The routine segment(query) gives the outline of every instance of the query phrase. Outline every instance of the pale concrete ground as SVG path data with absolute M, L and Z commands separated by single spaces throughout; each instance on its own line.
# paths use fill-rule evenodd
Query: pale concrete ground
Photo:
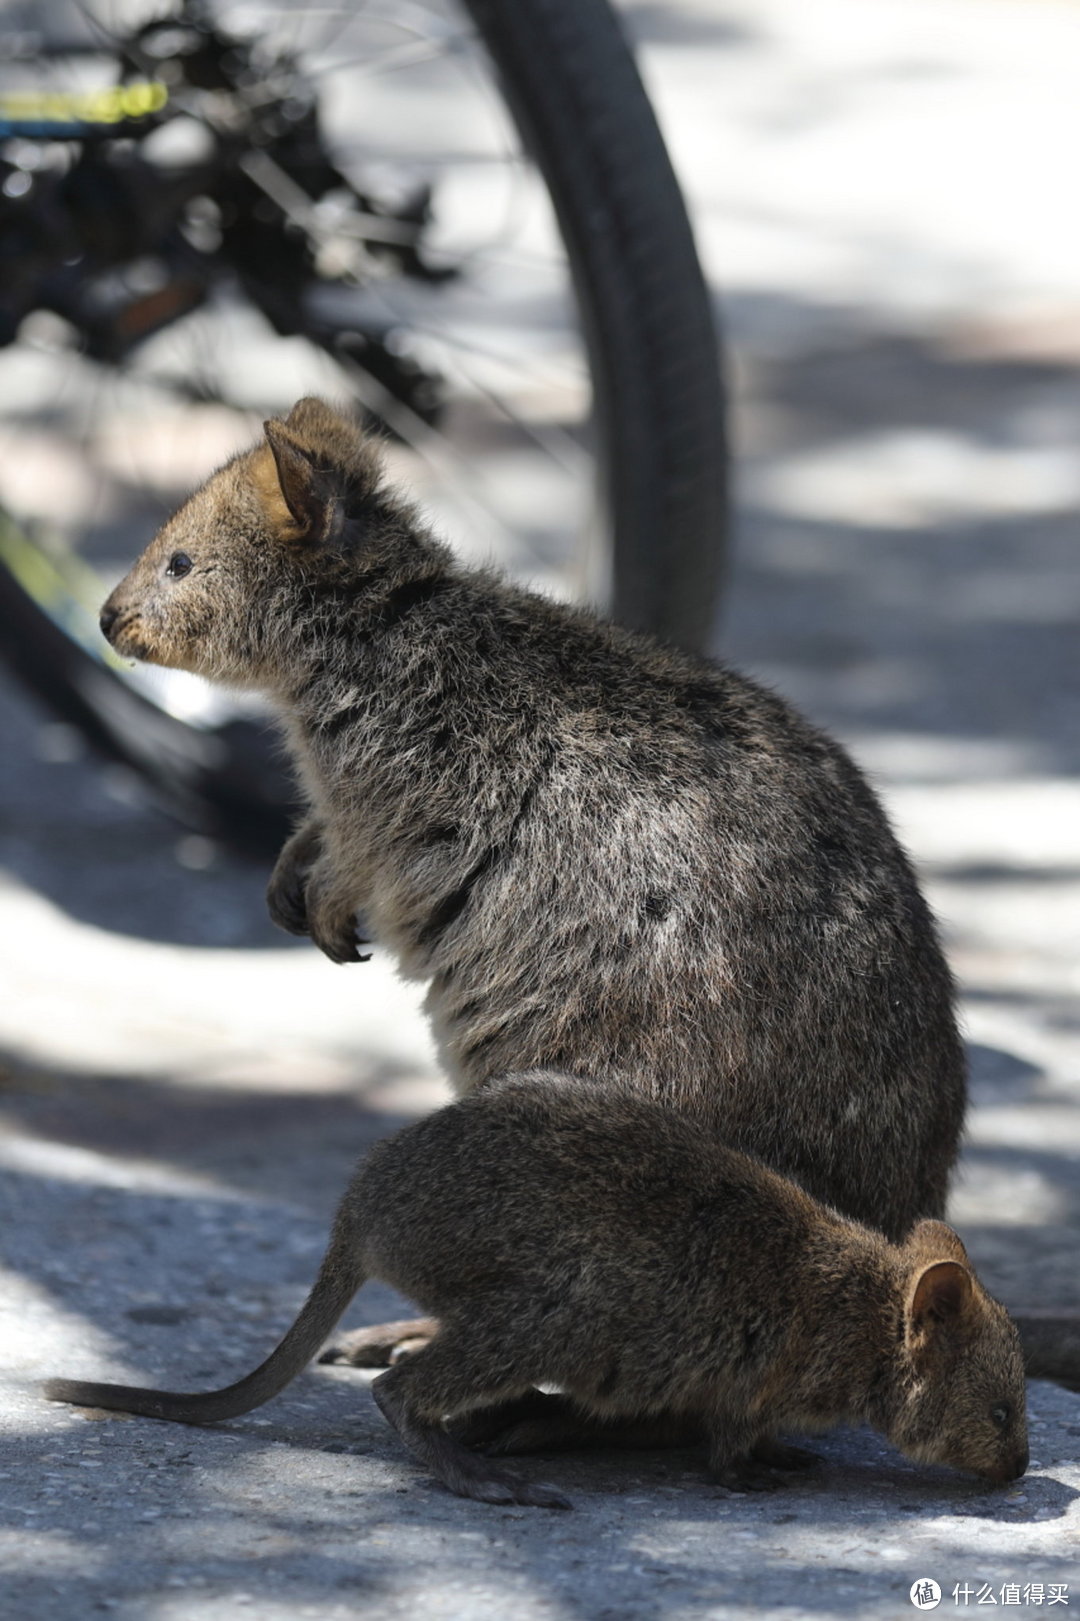
M 106 1612 L 133 1621 L 224 1621 L 237 1616 L 563 1618 L 903 1615 L 916 1577 L 973 1590 L 1004 1585 L 1070 1585 L 1080 1600 L 1080 1395 L 1033 1386 L 1032 1471 L 1004 1493 L 906 1464 L 868 1435 L 831 1438 L 819 1474 L 769 1498 L 719 1496 L 688 1455 L 640 1454 L 528 1464 L 574 1496 L 574 1515 L 490 1509 L 449 1499 L 403 1456 L 355 1374 L 314 1370 L 271 1407 L 210 1433 L 121 1420 L 96 1423 L 38 1400 L 38 1379 L 57 1371 L 211 1383 L 256 1361 L 303 1297 L 346 1169 L 364 1143 L 442 1096 L 415 999 L 383 962 L 336 971 L 309 949 L 284 947 L 262 917 L 263 875 L 192 842 L 84 757 L 5 681 L 0 1146 L 4 1224 L 0 1610 L 22 1621 Z M 977 1102 L 952 1210 L 987 1278 L 1011 1303 L 1080 1306 L 1080 1092 L 1077 658 L 1080 348 L 1072 174 L 1080 122 L 1077 8 L 1047 0 L 671 0 L 626 8 L 684 180 L 733 346 L 740 475 L 738 550 L 720 646 L 842 734 L 874 775 L 927 879 L 959 975 Z M 355 1319 L 378 1320 L 392 1301 L 372 1287 Z

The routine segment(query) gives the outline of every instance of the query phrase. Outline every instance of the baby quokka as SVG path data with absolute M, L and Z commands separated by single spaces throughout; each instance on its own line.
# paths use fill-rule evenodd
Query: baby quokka
M 626 1090 L 556 1074 L 532 1074 L 496 1082 L 379 1144 L 357 1171 L 337 1214 L 328 1250 L 309 1298 L 279 1346 L 257 1370 L 225 1389 L 200 1395 L 62 1380 L 46 1387 L 50 1398 L 191 1423 L 227 1419 L 269 1400 L 309 1362 L 366 1278 L 381 1278 L 418 1303 L 440 1326 L 428 1343 L 377 1377 L 372 1389 L 381 1410 L 417 1458 L 454 1493 L 491 1502 L 566 1508 L 562 1493 L 525 1480 L 461 1443 L 460 1434 L 483 1433 L 484 1409 L 497 1408 L 504 1449 L 549 1444 L 562 1415 L 602 1421 L 657 1418 L 700 1427 L 713 1473 L 729 1485 L 758 1484 L 763 1470 L 792 1461 L 778 1433 L 819 1431 L 841 1421 L 869 1422 L 912 1459 L 970 1470 L 1001 1484 L 1027 1469 L 1024 1367 L 1017 1333 L 1004 1308 L 983 1291 L 957 1235 L 939 1220 L 920 1221 L 901 1245 L 843 1217 L 753 1159 L 713 1141 L 683 1118 Z M 507 1430 L 508 1403 L 518 1401 L 524 1422 Z M 557 1385 L 564 1397 L 539 1395 L 537 1385 Z

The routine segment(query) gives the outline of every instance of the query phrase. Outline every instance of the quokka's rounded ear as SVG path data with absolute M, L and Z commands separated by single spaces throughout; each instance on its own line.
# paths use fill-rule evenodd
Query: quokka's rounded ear
M 274 459 L 281 496 L 298 531 L 298 538 L 319 542 L 327 541 L 340 529 L 343 515 L 339 481 L 331 470 L 319 467 L 313 454 L 293 434 L 286 423 L 276 418 L 264 422 L 264 433 Z
M 909 1348 L 916 1353 L 932 1348 L 944 1330 L 959 1326 L 973 1307 L 975 1295 L 973 1275 L 967 1267 L 953 1260 L 940 1260 L 927 1265 L 915 1275 L 908 1297 L 906 1335 Z
M 324 400 L 315 396 L 304 396 L 292 406 L 285 420 L 285 426 L 304 442 L 315 445 L 323 441 L 333 441 L 340 438 L 342 434 L 357 434 L 356 421 Z
M 953 1259 L 964 1265 L 970 1265 L 966 1250 L 959 1236 L 953 1228 L 944 1222 L 932 1219 L 925 1219 L 915 1223 L 906 1240 L 906 1247 L 929 1259 Z

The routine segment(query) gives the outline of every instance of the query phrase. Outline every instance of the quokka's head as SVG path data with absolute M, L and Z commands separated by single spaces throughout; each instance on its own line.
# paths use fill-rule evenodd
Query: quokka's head
M 101 629 L 119 654 L 244 686 L 275 688 L 286 671 L 280 668 L 304 614 L 317 615 L 333 586 L 385 573 L 417 544 L 417 533 L 405 506 L 382 488 L 378 450 L 351 422 L 318 399 L 299 400 L 286 418 L 266 422 L 264 441 L 221 467 L 169 520 L 110 595 L 101 612 Z
M 889 1437 L 902 1451 L 921 1462 L 943 1464 L 977 1473 L 999 1485 L 1023 1475 L 1028 1463 L 1024 1363 L 1018 1332 L 1007 1312 L 978 1282 L 958 1235 L 943 1222 L 918 1222 L 904 1247 L 911 1262 L 904 1309 L 903 1338 L 896 1366 L 897 1386 Z

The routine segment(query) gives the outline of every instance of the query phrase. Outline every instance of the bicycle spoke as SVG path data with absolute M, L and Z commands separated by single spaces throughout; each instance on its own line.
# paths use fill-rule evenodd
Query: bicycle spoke
M 321 65 L 313 65 L 311 77 L 317 79 L 347 71 L 351 71 L 358 82 L 405 70 L 440 60 L 445 60 L 466 48 L 469 42 L 456 37 L 452 40 L 437 44 L 422 42 L 398 46 L 375 58 L 366 53 L 351 59 L 345 58 Z
M 588 368 L 568 310 L 568 275 L 553 229 L 536 209 L 540 193 L 468 16 L 453 9 L 404 0 L 360 0 L 355 6 L 236 6 L 218 12 L 238 38 L 257 36 L 260 58 L 280 77 L 290 62 L 302 63 L 303 81 L 316 91 L 328 151 L 362 196 L 404 195 L 425 182 L 435 187 L 431 220 L 414 223 L 360 207 L 328 212 L 270 151 L 253 148 L 239 154 L 238 166 L 317 252 L 357 253 L 352 275 L 311 287 L 316 295 L 354 285 L 358 302 L 350 318 L 346 300 L 336 321 L 406 334 L 442 378 L 450 400 L 441 426 L 427 421 L 353 358 L 293 345 L 283 372 L 306 391 L 340 392 L 340 367 L 365 407 L 387 424 L 406 454 L 429 471 L 433 489 L 452 503 L 468 529 L 503 554 L 521 554 L 522 537 L 506 516 L 506 478 L 489 478 L 485 459 L 523 452 L 542 458 L 548 479 L 588 485 L 591 460 L 576 431 L 589 412 Z M 69 431 L 83 444 L 82 467 L 95 484 L 90 523 L 100 527 L 112 487 L 130 487 L 157 501 L 170 497 L 168 470 L 176 459 L 177 403 L 187 398 L 222 404 L 244 422 L 243 396 L 261 384 L 247 366 L 247 332 L 236 326 L 229 295 L 223 292 L 137 350 L 117 372 L 81 360 L 67 392 Z M 100 6 L 74 0 L 86 29 L 103 44 L 131 39 L 135 16 L 161 16 L 156 4 Z M 422 89 L 435 121 L 427 127 L 387 124 L 385 97 L 400 84 Z M 419 242 L 427 262 L 453 270 L 451 281 L 432 285 L 402 274 L 393 257 L 378 256 L 376 245 L 408 249 Z M 338 101 L 331 87 L 345 84 L 380 88 L 373 100 Z M 130 417 L 139 431 L 127 442 L 114 426 Z M 270 106 L 279 93 L 269 78 L 260 103 Z M 467 422 L 466 443 L 455 437 Z M 257 85 L 244 98 L 255 105 Z

